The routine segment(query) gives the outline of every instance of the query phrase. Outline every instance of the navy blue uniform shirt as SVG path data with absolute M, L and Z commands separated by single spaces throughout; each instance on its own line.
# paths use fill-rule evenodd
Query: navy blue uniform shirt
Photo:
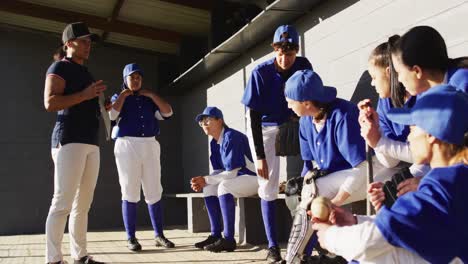
M 98 135 L 99 125 L 99 119 L 101 115 L 97 96 L 95 98 L 82 102 L 69 108 L 58 111 L 57 120 L 52 135 L 52 146 L 53 148 L 70 143 L 82 143 L 86 144 L 99 145 Z M 65 86 L 63 95 L 70 95 L 82 91 L 92 83 L 94 79 L 85 66 L 76 63 L 69 58 L 64 58 L 63 60 L 55 62 L 51 65 L 47 71 L 47 75 L 53 75 L 63 79 L 65 82 Z
M 127 136 L 134 137 L 153 137 L 159 135 L 159 126 L 158 121 L 155 116 L 156 112 L 160 112 L 158 106 L 148 97 L 140 95 L 129 95 L 125 100 L 119 115 L 120 120 L 118 122 L 118 130 L 117 137 L 123 137 Z M 118 97 L 117 93 L 111 98 L 111 102 L 115 102 Z

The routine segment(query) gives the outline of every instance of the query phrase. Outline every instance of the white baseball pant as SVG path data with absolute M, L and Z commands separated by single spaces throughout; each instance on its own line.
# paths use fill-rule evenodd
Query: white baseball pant
M 160 147 L 159 142 L 153 137 L 121 137 L 116 140 L 114 151 L 119 177 L 119 182 L 121 187 L 122 199 L 134 203 L 140 201 L 141 188 L 143 188 L 146 204 L 153 204 L 157 202 L 161 199 L 163 189 L 161 183 Z
M 222 180 L 219 184 L 211 184 L 204 186 L 203 191 L 204 197 L 213 196 L 220 196 L 226 194 L 232 194 L 235 198 L 244 197 L 248 197 L 256 194 L 258 188 L 257 177 L 248 175 L 241 175 L 234 178 Z
M 277 199 L 279 190 L 280 159 L 280 157 L 276 155 L 275 144 L 276 136 L 279 131 L 278 126 L 270 126 L 266 127 L 262 127 L 263 140 L 264 146 L 264 150 L 269 172 L 269 180 L 265 179 L 257 175 L 258 185 L 259 185 L 258 192 L 259 197 L 267 201 L 272 201 Z M 252 154 L 254 161 L 256 161 L 256 157 L 255 148 L 250 127 L 247 132 L 248 136 L 249 144 Z M 254 162 L 256 167 L 258 165 Z
M 70 254 L 72 258 L 77 259 L 87 255 L 86 244 L 86 236 L 88 220 L 88 212 L 93 199 L 93 196 L 98 176 L 100 160 L 99 146 L 77 143 L 70 143 L 60 147 L 52 149 L 52 158 L 54 162 L 54 193 L 46 223 L 46 262 L 57 262 L 63 259 L 61 247 L 67 216 L 70 215 L 69 220 L 70 246 Z

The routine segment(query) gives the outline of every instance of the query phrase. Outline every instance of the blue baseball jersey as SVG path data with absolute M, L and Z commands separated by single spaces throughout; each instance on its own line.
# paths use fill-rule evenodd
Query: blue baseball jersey
M 448 84 L 449 84 L 456 87 L 457 89 L 462 91 L 466 93 L 467 91 L 468 93 L 468 69 L 466 68 L 449 68 L 447 72 L 447 78 Z
M 53 148 L 70 143 L 79 143 L 97 145 L 99 144 L 98 136 L 99 124 L 99 119 L 101 115 L 97 97 L 82 102 L 65 109 L 58 111 L 55 126 L 53 130 L 51 142 Z M 94 81 L 93 77 L 86 67 L 73 61 L 71 58 L 64 58 L 63 60 L 55 62 L 48 68 L 47 75 L 57 76 L 65 81 L 64 91 L 63 95 L 70 95 L 82 91 Z
M 333 103 L 327 116 L 323 129 L 318 133 L 313 123 L 313 117 L 309 116 L 304 116 L 300 118 L 300 131 L 299 135 L 300 141 L 301 155 L 306 164 L 310 165 L 309 161 L 314 160 L 321 169 L 330 172 L 338 171 L 355 167 L 365 160 L 365 142 L 360 133 L 360 127 L 358 121 L 359 110 L 356 105 L 343 99 L 337 98 Z
M 210 145 L 211 154 L 209 159 L 214 170 L 221 170 L 230 171 L 237 168 L 242 168 L 238 171 L 238 175 L 247 175 L 256 176 L 255 169 L 247 137 L 242 133 L 236 130 L 225 127 L 219 143 L 214 139 L 211 140 Z
M 409 126 L 400 124 L 393 122 L 389 119 L 387 115 L 390 109 L 394 108 L 390 98 L 380 98 L 378 102 L 377 111 L 379 118 L 379 124 L 382 131 L 383 135 L 393 140 L 404 142 L 406 142 L 409 134 Z M 416 101 L 416 97 L 414 96 L 405 102 L 403 107 L 408 108 L 412 107 Z
M 276 126 L 281 124 L 288 120 L 293 114 L 292 110 L 287 107 L 287 103 L 284 94 L 284 86 L 287 79 L 284 79 L 280 73 L 275 69 L 275 57 L 255 67 L 246 86 L 241 102 L 249 108 L 261 113 L 262 126 Z M 297 57 L 289 72 L 292 74 L 298 70 L 312 69 L 312 66 L 306 58 L 302 57 Z
M 458 164 L 452 166 L 432 169 L 421 181 L 417 191 L 408 193 L 398 199 L 390 209 L 384 206 L 377 215 L 375 222 L 380 231 L 389 243 L 395 246 L 404 248 L 416 253 L 426 260 L 431 263 L 448 263 L 455 257 L 459 257 L 464 263 L 468 263 L 468 208 L 466 204 L 468 200 L 468 193 L 466 189 L 468 185 L 468 165 Z
M 153 137 L 159 135 L 159 123 L 155 116 L 155 115 L 159 110 L 158 106 L 148 97 L 140 95 L 130 95 L 125 100 L 119 115 L 118 128 L 116 137 L 123 137 L 127 136 L 134 137 Z M 110 102 L 114 102 L 118 99 L 118 94 L 114 94 Z

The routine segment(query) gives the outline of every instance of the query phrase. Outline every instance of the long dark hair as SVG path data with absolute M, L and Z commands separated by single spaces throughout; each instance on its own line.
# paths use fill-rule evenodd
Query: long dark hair
M 391 49 L 392 54 L 401 58 L 402 62 L 407 66 L 412 67 L 416 65 L 424 69 L 439 71 L 445 73 L 449 67 L 459 67 L 468 68 L 468 57 L 464 57 L 453 59 L 448 58 L 447 48 L 444 39 L 437 30 L 429 26 L 416 26 L 411 29 L 400 38 Z
M 326 103 L 317 101 L 315 100 L 311 100 L 313 101 L 310 101 L 314 106 L 315 107 L 319 109 L 319 112 L 317 116 L 313 118 L 315 119 L 313 120 L 319 121 L 323 120 L 330 111 L 332 105 L 334 101 Z
M 369 57 L 369 61 L 371 61 L 377 66 L 383 68 L 389 67 L 390 72 L 389 76 L 390 82 L 390 90 L 392 105 L 396 107 L 403 107 L 405 102 L 406 90 L 404 86 L 398 80 L 398 76 L 391 59 L 391 50 L 396 41 L 401 37 L 398 35 L 394 35 L 389 38 L 388 42 L 382 43 L 375 48 L 371 53 Z

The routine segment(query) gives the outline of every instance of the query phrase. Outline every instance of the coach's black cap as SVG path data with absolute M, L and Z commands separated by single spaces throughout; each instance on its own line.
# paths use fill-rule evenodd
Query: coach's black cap
M 65 28 L 62 35 L 62 41 L 64 45 L 67 41 L 79 38 L 83 38 L 88 37 L 93 41 L 97 41 L 99 38 L 98 34 L 90 33 L 88 28 L 86 24 L 82 22 L 77 22 L 69 24 L 65 27 Z

